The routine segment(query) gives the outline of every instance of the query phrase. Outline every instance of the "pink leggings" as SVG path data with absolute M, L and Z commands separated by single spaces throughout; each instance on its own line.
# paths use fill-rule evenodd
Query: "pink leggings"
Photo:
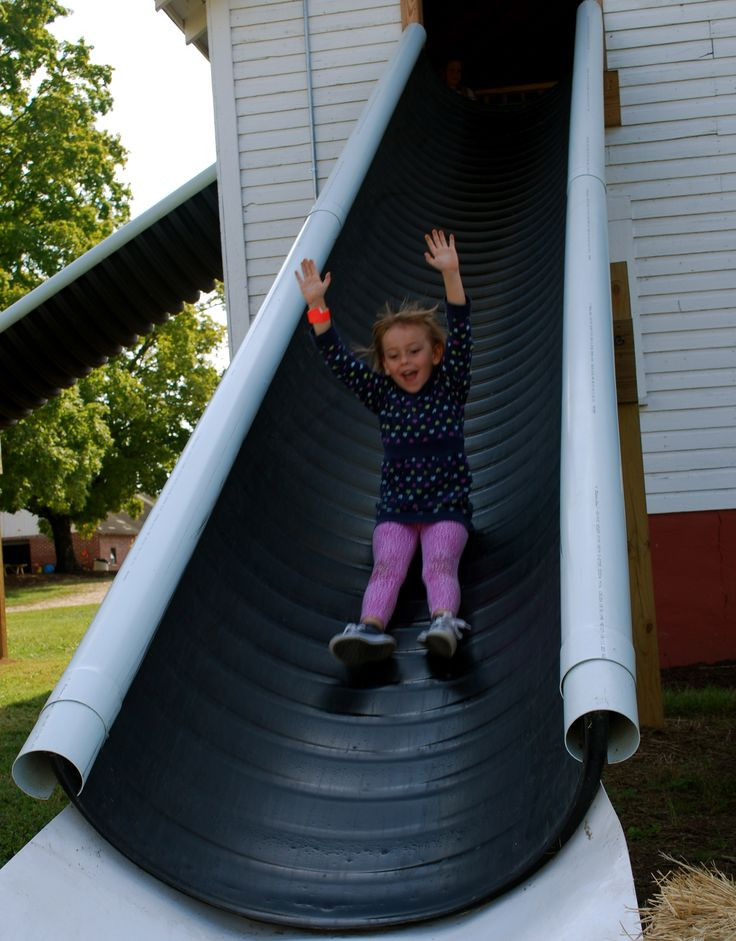
M 446 610 L 456 617 L 460 604 L 460 588 L 458 578 L 459 561 L 468 539 L 468 532 L 463 524 L 453 521 L 440 521 L 432 524 L 383 522 L 376 526 L 373 536 L 373 570 L 363 598 L 361 619 L 378 619 L 386 627 L 395 608 L 400 588 L 404 581 L 418 544 L 422 546 L 422 577 L 426 587 L 430 614 Z

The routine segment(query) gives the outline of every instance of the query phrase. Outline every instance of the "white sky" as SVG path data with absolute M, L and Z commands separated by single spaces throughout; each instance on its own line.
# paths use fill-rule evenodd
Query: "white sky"
M 65 0 L 64 4 L 73 13 L 56 21 L 51 28 L 57 37 L 75 41 L 82 38 L 93 47 L 92 58 L 94 62 L 111 65 L 114 69 L 111 87 L 114 104 L 113 111 L 100 120 L 100 126 L 119 135 L 128 153 L 127 167 L 119 174 L 132 188 L 131 216 L 135 217 L 215 162 L 215 139 L 209 63 L 195 47 L 186 45 L 183 34 L 164 12 L 156 12 L 154 0 Z

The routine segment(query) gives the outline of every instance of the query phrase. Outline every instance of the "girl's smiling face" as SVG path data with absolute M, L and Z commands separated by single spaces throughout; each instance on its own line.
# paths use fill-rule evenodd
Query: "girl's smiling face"
M 427 330 L 424 326 L 412 324 L 396 324 L 388 329 L 383 336 L 381 361 L 384 371 L 400 388 L 413 393 L 420 391 L 430 377 L 433 369 L 441 360 L 443 353 L 442 344 L 432 344 Z

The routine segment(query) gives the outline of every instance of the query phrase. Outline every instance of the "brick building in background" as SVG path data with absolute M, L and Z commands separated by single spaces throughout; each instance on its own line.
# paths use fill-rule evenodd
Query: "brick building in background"
M 118 571 L 131 548 L 154 502 L 150 497 L 141 496 L 145 507 L 141 516 L 134 520 L 124 512 L 110 514 L 98 527 L 91 539 L 83 539 L 78 532 L 73 532 L 73 541 L 76 558 L 82 568 L 89 571 L 97 570 Z M 0 530 L 2 534 L 3 561 L 8 574 L 41 572 L 47 566 L 57 564 L 53 541 L 39 532 L 38 519 L 25 510 L 14 514 L 0 513 Z

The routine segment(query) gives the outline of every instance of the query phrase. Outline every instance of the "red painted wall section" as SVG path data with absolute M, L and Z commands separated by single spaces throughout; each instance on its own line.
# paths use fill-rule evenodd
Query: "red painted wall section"
M 649 520 L 655 602 L 661 667 L 669 667 L 736 659 L 736 510 L 650 515 Z

